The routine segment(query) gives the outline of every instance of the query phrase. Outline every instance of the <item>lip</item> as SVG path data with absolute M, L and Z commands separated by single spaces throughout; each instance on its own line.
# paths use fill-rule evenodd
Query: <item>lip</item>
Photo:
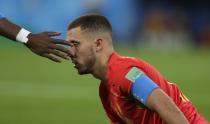
M 77 62 L 74 60 L 72 60 L 73 66 L 74 68 L 78 68 L 79 65 L 78 62 Z
M 74 64 L 76 64 L 77 63 L 75 59 L 71 58 L 71 62 Z
M 78 64 L 74 64 L 74 68 L 78 69 Z

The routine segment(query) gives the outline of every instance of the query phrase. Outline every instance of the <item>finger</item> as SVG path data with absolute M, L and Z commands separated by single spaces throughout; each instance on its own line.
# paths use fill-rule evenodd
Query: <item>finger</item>
M 72 52 L 70 49 L 69 49 L 62 46 L 57 45 L 53 44 L 49 46 L 53 49 L 55 49 L 59 51 L 63 52 L 67 54 L 70 54 L 71 56 Z
M 48 53 L 55 55 L 64 59 L 69 60 L 69 58 L 65 53 L 57 51 L 58 50 L 49 50 Z
M 55 62 L 61 63 L 61 60 L 49 54 L 43 54 L 42 56 L 47 58 Z
M 58 36 L 62 34 L 60 32 L 56 32 L 46 31 L 47 32 L 42 32 L 45 34 L 50 37 L 53 36 Z
M 56 44 L 60 44 L 65 45 L 72 46 L 70 42 L 60 39 L 50 38 L 52 39 L 51 43 L 52 42 Z

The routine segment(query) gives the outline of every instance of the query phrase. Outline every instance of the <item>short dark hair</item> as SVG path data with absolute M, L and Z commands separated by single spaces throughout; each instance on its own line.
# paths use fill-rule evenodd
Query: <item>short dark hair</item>
M 108 31 L 111 35 L 112 33 L 112 28 L 110 23 L 106 17 L 98 14 L 86 14 L 88 15 L 81 16 L 69 24 L 68 29 L 69 30 L 73 28 L 75 28 L 79 26 L 81 26 L 81 30 L 86 30 L 95 32 L 100 31 Z

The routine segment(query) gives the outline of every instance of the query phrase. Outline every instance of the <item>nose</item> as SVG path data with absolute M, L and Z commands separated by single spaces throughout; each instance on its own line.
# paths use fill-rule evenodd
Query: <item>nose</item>
M 75 49 L 75 47 L 71 46 L 69 49 L 69 55 L 71 58 L 75 57 L 75 52 L 76 54 Z

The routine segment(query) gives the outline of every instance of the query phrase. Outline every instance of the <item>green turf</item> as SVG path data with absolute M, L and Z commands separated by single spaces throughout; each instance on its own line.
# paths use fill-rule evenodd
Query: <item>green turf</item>
M 9 42 L 1 37 L 0 42 L 0 124 L 84 124 L 82 123 L 91 124 L 107 124 L 108 120 L 101 105 L 98 93 L 98 89 L 99 81 L 89 75 L 83 76 L 79 76 L 69 61 L 64 61 L 63 63 L 59 64 L 52 62 L 33 54 L 21 44 Z M 178 84 L 185 94 L 205 117 L 210 121 L 210 99 L 209 95 L 210 81 L 210 76 L 209 72 L 210 68 L 210 52 L 196 51 L 187 50 L 182 52 L 162 52 L 143 50 L 119 50 L 119 52 L 125 55 L 141 57 L 152 64 L 169 80 Z

